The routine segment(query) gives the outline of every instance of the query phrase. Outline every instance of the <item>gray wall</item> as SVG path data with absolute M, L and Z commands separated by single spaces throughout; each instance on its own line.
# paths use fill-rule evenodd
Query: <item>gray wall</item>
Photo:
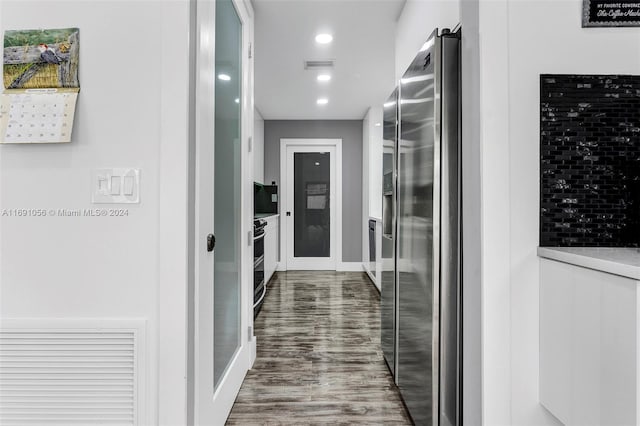
M 362 262 L 362 166 L 362 120 L 265 120 L 264 133 L 264 180 L 266 185 L 274 181 L 280 186 L 280 138 L 342 138 L 342 177 L 343 181 L 342 196 L 343 220 L 342 262 Z

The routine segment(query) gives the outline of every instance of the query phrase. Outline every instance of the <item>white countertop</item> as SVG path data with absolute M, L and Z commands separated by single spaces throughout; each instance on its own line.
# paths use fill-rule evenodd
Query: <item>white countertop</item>
M 596 270 L 622 276 L 640 281 L 640 249 L 636 248 L 606 248 L 584 247 L 538 247 L 538 255 L 541 257 Z

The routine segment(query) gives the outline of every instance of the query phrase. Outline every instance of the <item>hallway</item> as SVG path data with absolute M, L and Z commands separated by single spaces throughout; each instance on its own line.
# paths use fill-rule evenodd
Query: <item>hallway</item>
M 287 424 L 411 424 L 383 359 L 380 347 L 380 328 L 379 295 L 363 273 L 317 272 L 280 272 L 271 281 L 264 306 L 255 323 L 255 333 L 257 341 L 257 357 L 252 370 L 248 373 L 228 419 L 227 425 Z

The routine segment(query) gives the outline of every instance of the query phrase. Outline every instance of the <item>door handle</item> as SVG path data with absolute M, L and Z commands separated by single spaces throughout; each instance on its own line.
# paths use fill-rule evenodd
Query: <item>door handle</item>
M 212 234 L 208 234 L 207 237 L 207 252 L 211 252 L 214 250 L 216 239 L 215 241 L 215 236 Z

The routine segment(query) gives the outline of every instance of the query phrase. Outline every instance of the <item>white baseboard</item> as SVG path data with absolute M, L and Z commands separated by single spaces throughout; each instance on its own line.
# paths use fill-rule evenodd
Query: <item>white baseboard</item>
M 337 271 L 346 272 L 361 272 L 363 267 L 363 266 L 362 262 L 340 262 L 337 266 Z
M 365 271 L 365 272 L 373 283 L 377 286 L 377 281 L 376 279 L 370 271 L 366 270 Z
M 343 272 L 363 272 L 363 266 L 362 262 L 339 262 L 336 267 L 336 271 Z M 284 267 L 279 264 L 276 270 L 279 271 L 288 271 Z
M 367 266 L 367 262 L 363 262 L 362 266 L 362 270 L 366 273 L 369 278 L 374 286 L 376 287 L 378 291 L 381 291 L 380 283 L 372 274 Z
M 379 291 L 381 290 L 379 281 L 368 271 L 365 271 L 372 283 L 377 289 Z

